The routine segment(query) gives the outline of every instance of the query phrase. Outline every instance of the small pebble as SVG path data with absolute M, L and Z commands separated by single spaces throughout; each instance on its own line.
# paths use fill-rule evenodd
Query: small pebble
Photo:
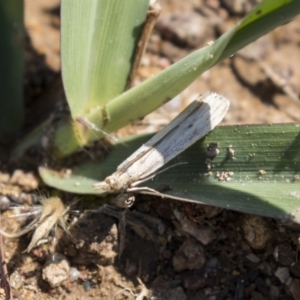
M 270 288 L 269 293 L 270 299 L 278 299 L 280 294 L 280 290 L 279 287 L 275 286 L 276 285 L 271 285 Z
M 90 291 L 91 287 L 91 282 L 89 281 L 84 281 L 83 284 L 85 292 L 86 291 Z
M 183 285 L 186 290 L 196 290 L 204 287 L 205 285 L 205 280 L 202 275 L 196 274 L 187 273 L 182 276 L 183 281 Z
M 149 299 L 157 300 L 162 299 L 182 300 L 186 300 L 188 298 L 187 297 L 182 287 L 180 286 L 173 288 L 170 286 L 170 282 L 162 276 L 158 276 L 152 283 L 149 292 Z
M 269 292 L 269 289 L 267 285 L 265 280 L 261 277 L 257 277 L 255 281 L 256 289 L 261 293 L 266 296 L 268 296 Z
M 69 281 L 72 282 L 76 281 L 79 277 L 80 275 L 80 271 L 76 268 L 75 267 L 71 267 L 69 273 Z
M 290 270 L 293 274 L 294 275 L 299 278 L 300 278 L 300 261 L 296 261 L 298 262 L 293 263 L 290 268 Z
M 289 269 L 290 268 L 284 267 L 280 267 L 276 269 L 275 276 L 279 279 L 281 283 L 286 283 L 290 276 Z
M 216 267 L 217 267 L 219 262 L 217 258 L 215 257 L 210 258 L 208 261 L 207 261 L 205 265 L 205 269 L 206 273 L 208 273 L 213 272 Z
M 32 174 L 34 173 L 26 173 L 21 170 L 15 170 L 10 180 L 11 185 L 12 184 L 16 184 L 22 187 L 25 191 L 29 191 L 37 189 L 38 185 L 38 181 L 36 177 Z
M 70 268 L 69 263 L 65 256 L 59 253 L 54 253 L 49 256 L 47 261 L 42 271 L 42 278 L 53 288 L 58 286 L 65 280 L 69 278 L 70 272 Z
M 293 262 L 294 264 L 296 254 L 294 250 L 292 249 L 291 245 L 286 243 L 287 244 L 282 244 L 275 247 L 274 254 L 275 259 L 282 265 L 285 266 L 290 266 Z
M 289 286 L 290 293 L 292 294 L 294 299 L 296 300 L 300 300 L 300 280 L 298 279 L 293 279 L 290 285 Z
M 272 266 L 266 261 L 263 261 L 259 264 L 258 268 L 262 273 L 268 275 L 268 276 L 272 276 L 274 272 L 274 270 Z
M 260 262 L 260 258 L 254 254 L 252 253 L 249 254 L 245 257 L 250 261 L 254 263 L 256 263 Z
M 14 289 L 18 290 L 19 289 L 23 286 L 24 279 L 23 276 L 22 277 L 18 271 L 16 271 L 14 272 L 10 275 L 10 286 Z
M 193 239 L 187 239 L 177 251 L 173 257 L 173 266 L 176 272 L 181 272 L 184 270 L 189 270 L 200 269 L 204 264 L 206 259 L 205 256 L 205 252 L 203 246 L 197 241 Z
M 256 216 L 248 215 L 243 216 L 243 221 L 242 225 L 244 232 L 244 236 L 247 241 L 251 247 L 251 248 L 260 250 L 265 248 L 267 244 L 270 240 L 272 236 L 272 232 L 270 227 L 269 225 L 264 218 Z
M 10 207 L 11 203 L 8 197 L 6 196 L 0 196 L 0 210 L 2 211 L 8 209 Z

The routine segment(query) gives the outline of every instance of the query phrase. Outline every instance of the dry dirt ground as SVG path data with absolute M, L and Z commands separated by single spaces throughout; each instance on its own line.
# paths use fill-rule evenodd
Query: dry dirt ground
M 30 243 L 31 235 L 25 235 L 18 239 L 3 238 L 3 252 L 13 299 L 194 299 L 300 299 L 300 264 L 298 257 L 300 227 L 296 225 L 283 225 L 279 221 L 215 208 L 177 202 L 146 196 L 139 196 L 136 204 L 127 213 L 127 224 L 123 254 L 119 256 L 121 246 L 119 227 L 123 215 L 115 208 L 107 206 L 110 216 L 99 211 L 101 204 L 83 197 L 77 203 L 75 195 L 65 194 L 60 196 L 65 204 L 74 203 L 69 219 L 71 236 L 58 228 L 52 238 L 29 252 L 23 252 Z M 245 49 L 206 72 L 173 101 L 148 116 L 141 122 L 120 131 L 119 136 L 144 132 L 151 132 L 166 124 L 190 101 L 199 93 L 209 90 L 219 92 L 231 100 L 231 107 L 223 123 L 227 124 L 300 122 L 300 104 L 297 100 L 300 90 L 300 57 L 299 53 L 300 35 L 300 18 L 260 39 Z M 215 39 L 238 21 L 250 9 L 252 1 L 182 0 L 161 0 L 162 12 L 141 63 L 136 84 L 165 68 L 194 50 Z M 26 127 L 43 118 L 53 107 L 53 103 L 44 99 L 58 99 L 64 96 L 60 75 L 60 21 L 58 0 L 25 0 L 25 22 L 27 33 L 25 85 L 27 112 Z M 18 170 L 1 173 L 1 206 L 3 211 L 2 228 L 10 232 L 19 230 L 32 211 L 40 212 L 39 193 L 55 195 L 55 191 L 43 187 L 37 176 Z M 178 220 L 178 214 L 183 218 L 188 218 L 202 238 L 196 239 L 185 232 Z M 6 210 L 12 204 L 29 205 L 29 208 Z M 140 226 L 130 226 L 131 217 L 140 221 Z M 4 299 L 5 290 L 1 290 L 0 298 Z M 3 276 L 0 283 L 5 286 Z

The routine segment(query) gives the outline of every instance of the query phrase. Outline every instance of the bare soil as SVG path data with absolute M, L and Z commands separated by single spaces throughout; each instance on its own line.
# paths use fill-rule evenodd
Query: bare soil
M 28 253 L 24 251 L 30 243 L 31 235 L 25 235 L 18 239 L 2 238 L 4 260 L 3 273 L 6 267 L 13 299 L 206 299 L 300 299 L 299 226 L 294 224 L 283 224 L 279 221 L 195 204 L 185 204 L 156 197 L 138 195 L 136 203 L 126 214 L 126 232 L 122 226 L 125 212 L 111 206 L 102 207 L 102 201 L 68 194 L 58 194 L 65 205 L 73 204 L 69 216 L 70 234 L 58 228 L 53 232 L 52 237 Z M 300 63 L 299 47 L 300 41 L 300 18 L 292 22 L 275 30 L 205 73 L 175 99 L 148 116 L 144 120 L 119 131 L 117 136 L 156 131 L 167 123 L 197 95 L 208 90 L 218 92 L 230 99 L 232 105 L 222 124 L 243 124 L 300 122 L 300 105 L 299 101 Z M 141 63 L 135 84 L 141 82 L 193 51 L 214 40 L 241 19 L 255 1 L 179 0 L 161 0 L 162 12 Z M 59 0 L 25 0 L 25 23 L 27 32 L 26 49 L 25 91 L 27 111 L 27 127 L 44 118 L 54 107 L 54 103 L 64 98 L 63 89 L 60 73 L 60 29 Z M 1 170 L 0 204 L 3 211 L 1 228 L 9 232 L 16 232 L 22 227 L 33 211 L 40 212 L 41 206 L 38 200 L 40 194 L 51 195 L 58 193 L 42 185 L 34 170 L 20 170 L 23 166 L 16 166 L 14 170 Z M 184 224 L 192 227 L 195 233 L 193 237 L 185 232 Z M 4 299 L 9 290 L 0 290 L 0 299 Z M 9 205 L 22 205 L 18 209 L 8 210 Z M 7 287 L 1 275 L 1 286 Z

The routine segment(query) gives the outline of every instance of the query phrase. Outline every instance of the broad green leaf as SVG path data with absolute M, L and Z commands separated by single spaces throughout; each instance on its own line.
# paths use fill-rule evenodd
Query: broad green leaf
M 63 0 L 61 6 L 61 15 L 62 23 L 61 30 L 62 40 L 61 44 L 62 68 L 63 81 L 68 103 L 71 110 L 72 118 L 76 119 L 95 107 L 102 106 L 123 92 L 126 87 L 134 56 L 135 48 L 139 38 L 142 26 L 145 21 L 149 0 L 128 0 L 124 1 L 114 0 Z
M 23 123 L 24 117 L 23 90 L 24 54 L 24 30 L 23 17 L 24 13 L 23 8 L 23 1 L 15 0 L 8 1 L 0 1 L 0 34 L 1 38 L 0 51 L 0 119 L 0 134 L 12 134 L 21 129 Z
M 159 190 L 164 187 L 161 193 L 166 197 L 179 200 L 212 205 L 239 211 L 277 218 L 287 219 L 300 223 L 299 205 L 300 207 L 300 125 L 296 124 L 228 126 L 219 127 L 169 163 L 168 166 L 187 161 L 187 164 L 175 166 L 158 175 L 153 179 L 139 186 L 146 186 Z M 40 173 L 45 183 L 56 188 L 70 192 L 88 194 L 101 194 L 101 191 L 96 191 L 91 187 L 94 183 L 103 179 L 114 172 L 117 166 L 142 144 L 148 140 L 151 136 L 145 136 L 123 142 L 116 144 L 103 163 L 89 162 L 73 168 L 71 176 L 63 178 L 60 172 L 41 168 Z M 210 143 L 219 143 L 220 152 L 212 162 L 210 171 L 205 163 L 207 147 Z M 235 150 L 234 157 L 229 156 L 228 146 Z

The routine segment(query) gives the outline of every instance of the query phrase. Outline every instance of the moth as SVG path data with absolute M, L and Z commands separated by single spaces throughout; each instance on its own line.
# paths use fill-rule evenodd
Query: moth
M 214 93 L 205 93 L 196 99 L 169 124 L 163 129 L 155 135 L 122 163 L 117 168 L 116 172 L 109 176 L 103 181 L 94 184 L 94 188 L 110 192 L 121 191 L 132 192 L 146 190 L 156 192 L 146 187 L 136 187 L 140 184 L 152 178 L 157 174 L 158 170 L 174 158 L 212 130 L 222 121 L 229 107 L 229 102 L 224 96 Z

